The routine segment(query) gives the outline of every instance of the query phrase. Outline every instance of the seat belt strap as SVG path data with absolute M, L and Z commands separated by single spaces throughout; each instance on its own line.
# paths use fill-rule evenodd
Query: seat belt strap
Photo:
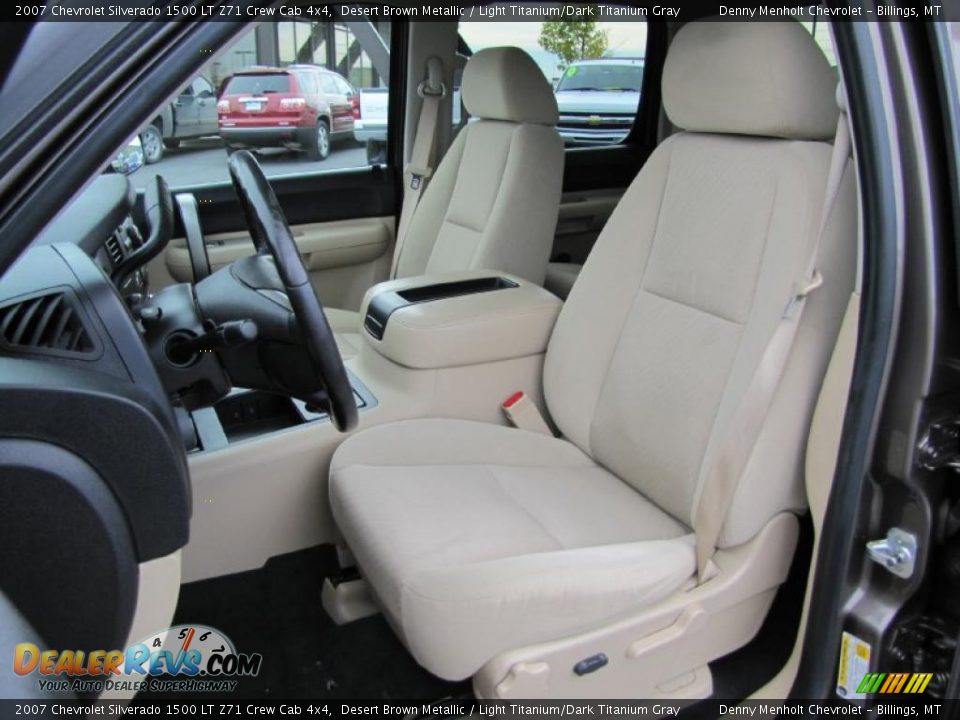
M 442 61 L 437 57 L 430 57 L 427 61 L 426 78 L 418 85 L 417 93 L 422 99 L 422 103 L 410 161 L 404 171 L 404 189 L 403 202 L 399 219 L 394 254 L 390 274 L 391 279 L 396 277 L 399 262 L 409 229 L 410 224 L 422 194 L 433 172 L 437 141 L 437 126 L 441 102 L 447 93 L 446 85 L 442 82 L 443 74 Z
M 763 353 L 753 376 L 734 416 L 727 434 L 705 472 L 694 520 L 698 582 L 708 580 L 708 569 L 740 479 L 752 453 L 788 361 L 807 298 L 823 281 L 816 267 L 819 248 L 840 190 L 850 151 L 850 137 L 845 113 L 841 111 L 835 136 L 819 228 L 808 251 L 803 280 L 797 284 L 780 320 Z

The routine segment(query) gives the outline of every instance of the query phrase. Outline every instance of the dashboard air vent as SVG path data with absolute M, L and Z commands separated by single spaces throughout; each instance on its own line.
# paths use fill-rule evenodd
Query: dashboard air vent
M 0 308 L 0 341 L 9 347 L 30 351 L 51 351 L 70 354 L 88 354 L 96 351 L 96 345 L 73 299 L 67 292 L 60 291 L 18 301 Z
M 124 252 L 122 243 L 116 232 L 115 234 L 110 235 L 106 241 L 105 246 L 113 267 L 116 267 L 124 259 Z

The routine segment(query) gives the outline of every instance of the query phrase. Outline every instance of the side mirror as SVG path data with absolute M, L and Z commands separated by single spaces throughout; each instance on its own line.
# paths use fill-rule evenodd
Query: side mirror
M 144 158 L 141 141 L 138 135 L 134 135 L 120 151 L 111 163 L 111 167 L 118 173 L 126 175 L 130 175 L 140 169 L 144 164 Z

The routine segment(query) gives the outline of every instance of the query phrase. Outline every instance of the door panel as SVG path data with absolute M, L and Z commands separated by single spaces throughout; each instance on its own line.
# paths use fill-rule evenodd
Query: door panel
M 198 122 L 196 131 L 198 135 L 215 135 L 218 131 L 218 125 L 216 105 L 216 99 L 214 95 L 208 96 L 198 96 L 196 101 L 197 105 L 197 118 Z
M 551 260 L 557 262 L 572 262 L 581 264 L 585 261 L 597 238 L 623 194 L 624 188 L 604 189 L 565 193 L 562 197 Z
M 389 270 L 394 239 L 394 219 L 390 217 L 379 217 L 304 224 L 292 227 L 293 234 L 317 292 L 324 304 L 345 309 L 358 309 L 364 293 L 369 286 L 385 278 Z M 255 253 L 253 244 L 246 230 L 205 235 L 211 267 L 214 271 L 237 259 Z M 171 241 L 165 253 L 165 267 L 174 282 L 188 282 L 193 279 L 185 240 L 179 238 Z
M 175 137 L 191 136 L 195 133 L 198 125 L 198 108 L 195 97 L 189 92 L 183 92 L 173 101 L 172 108 L 174 119 Z
M 325 73 L 320 76 L 321 89 L 329 106 L 332 120 L 332 132 L 337 133 L 344 133 L 353 129 L 352 107 L 348 99 L 338 87 L 334 77 Z

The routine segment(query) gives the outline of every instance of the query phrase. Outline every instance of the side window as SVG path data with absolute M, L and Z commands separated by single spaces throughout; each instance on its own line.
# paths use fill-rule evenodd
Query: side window
M 351 96 L 354 94 L 354 90 L 347 81 L 341 78 L 337 77 L 334 79 L 339 93 L 347 96 Z
M 322 74 L 320 77 L 322 91 L 326 94 L 340 94 L 337 84 L 334 80 L 333 77 L 327 74 Z
M 301 91 L 307 94 L 313 95 L 317 95 L 319 92 L 317 77 L 316 73 L 305 71 L 296 74 L 298 85 Z
M 607 19 L 591 20 L 557 18 L 541 22 L 481 20 L 475 13 L 467 13 L 460 18 L 460 36 L 473 53 L 487 47 L 510 45 L 523 49 L 535 60 L 554 89 L 559 111 L 558 131 L 568 146 L 595 146 L 621 143 L 630 132 L 637 113 L 642 87 L 647 31 L 646 22 Z M 487 10 L 487 16 L 511 18 L 516 11 L 514 5 L 496 4 L 488 8 L 503 8 L 503 15 L 494 15 L 500 10 Z
M 213 89 L 210 83 L 203 77 L 196 77 L 189 87 L 195 97 L 201 98 L 204 97 L 209 97 L 213 95 Z
M 135 188 L 142 189 L 154 175 L 162 175 L 172 189 L 228 184 L 227 155 L 243 148 L 254 153 L 268 177 L 330 172 L 384 162 L 387 136 L 391 21 L 340 22 L 323 20 L 254 23 L 232 43 L 216 51 L 181 92 L 211 100 L 193 105 L 188 115 L 173 96 L 139 132 L 145 164 L 129 176 Z M 344 95 L 349 88 L 351 107 L 320 111 L 314 98 L 322 92 Z

